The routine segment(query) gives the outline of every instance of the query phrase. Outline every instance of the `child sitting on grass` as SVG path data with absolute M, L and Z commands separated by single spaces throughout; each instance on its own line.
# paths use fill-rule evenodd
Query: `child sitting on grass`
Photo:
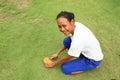
M 99 66 L 103 58 L 103 54 L 99 43 L 98 41 L 92 32 L 84 25 L 78 22 L 75 22 L 74 15 L 73 13 L 65 11 L 60 12 L 57 16 L 56 21 L 57 19 L 57 24 L 60 31 L 68 37 L 65 37 L 63 41 L 63 45 L 61 47 L 56 53 L 51 56 L 51 59 L 53 59 L 57 58 L 60 53 L 66 49 L 68 49 L 68 50 L 67 54 L 58 60 L 49 62 L 44 64 L 46 65 L 45 66 L 49 68 L 52 67 L 56 66 L 57 65 L 62 64 L 61 67 L 62 71 L 66 74 L 78 74 L 85 71 L 93 69 Z

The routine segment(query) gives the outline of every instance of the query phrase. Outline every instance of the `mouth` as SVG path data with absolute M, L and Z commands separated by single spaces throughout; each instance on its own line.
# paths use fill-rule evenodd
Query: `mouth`
M 65 34 L 66 34 L 66 32 L 62 32 Z
M 67 32 L 62 32 L 66 35 L 69 35 L 71 33 Z
M 61 33 L 67 34 L 69 32 L 64 31 Z

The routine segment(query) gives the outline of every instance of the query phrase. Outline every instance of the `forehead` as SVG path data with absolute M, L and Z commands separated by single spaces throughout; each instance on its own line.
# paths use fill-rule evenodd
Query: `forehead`
M 67 24 L 69 22 L 66 18 L 62 17 L 61 17 L 57 19 L 57 24 Z

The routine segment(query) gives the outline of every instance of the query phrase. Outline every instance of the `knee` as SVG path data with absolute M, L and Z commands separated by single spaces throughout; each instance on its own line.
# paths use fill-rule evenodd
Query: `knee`
M 65 64 L 62 64 L 61 67 L 61 69 L 63 73 L 68 75 L 71 74 L 69 67 Z
M 65 47 L 69 49 L 70 47 L 71 42 L 71 38 L 70 37 L 66 37 L 65 39 L 64 37 L 63 43 Z

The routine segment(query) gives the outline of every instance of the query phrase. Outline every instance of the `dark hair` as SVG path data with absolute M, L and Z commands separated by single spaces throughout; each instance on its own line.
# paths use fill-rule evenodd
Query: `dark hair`
M 65 18 L 69 21 L 71 21 L 73 19 L 74 21 L 74 14 L 72 12 L 62 11 L 57 15 L 56 19 L 61 18 L 59 17 L 64 17 Z

